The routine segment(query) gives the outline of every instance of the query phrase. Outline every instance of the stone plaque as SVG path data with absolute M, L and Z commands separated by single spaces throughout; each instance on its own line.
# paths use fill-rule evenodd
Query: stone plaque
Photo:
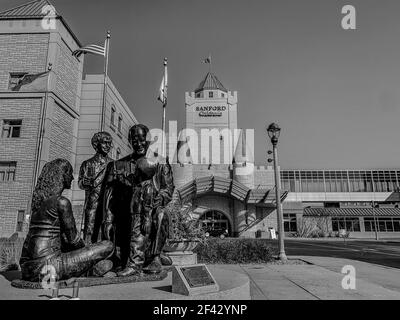
M 206 286 L 215 284 L 215 283 L 210 274 L 208 270 L 204 266 L 198 265 L 200 266 L 184 267 L 181 268 L 182 272 L 190 287 L 195 287 Z
M 184 295 L 198 295 L 215 292 L 219 291 L 219 287 L 215 279 L 210 272 L 205 264 L 194 264 L 196 265 L 174 266 L 172 277 L 172 292 Z

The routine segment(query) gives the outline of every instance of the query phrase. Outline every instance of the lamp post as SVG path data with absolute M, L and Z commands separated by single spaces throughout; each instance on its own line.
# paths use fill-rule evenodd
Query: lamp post
M 278 225 L 279 241 L 279 259 L 282 261 L 287 261 L 287 257 L 285 252 L 284 243 L 284 229 L 283 216 L 281 204 L 280 193 L 280 176 L 278 167 L 277 144 L 281 129 L 276 123 L 273 123 L 268 126 L 267 131 L 269 137 L 273 146 L 273 160 L 275 180 L 275 185 L 276 205 Z
M 377 221 L 375 211 L 375 189 L 374 184 L 373 173 L 371 173 L 371 181 L 373 194 L 372 207 L 372 213 L 374 221 L 374 222 L 375 240 L 379 240 L 378 231 Z

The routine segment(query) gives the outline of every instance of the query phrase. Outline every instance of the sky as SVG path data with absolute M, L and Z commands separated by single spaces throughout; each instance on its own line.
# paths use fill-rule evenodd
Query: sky
M 238 127 L 255 129 L 255 158 L 258 165 L 266 165 L 268 148 L 272 148 L 265 130 L 269 123 L 277 122 L 282 129 L 278 147 L 280 167 L 286 168 L 314 169 L 329 168 L 400 168 L 400 162 L 400 89 L 400 0 L 217 0 L 151 0 L 50 0 L 83 44 L 102 43 L 107 30 L 111 31 L 109 75 L 138 120 L 150 127 L 161 127 L 161 104 L 156 99 L 163 72 L 163 58 L 167 56 L 169 78 L 167 120 L 177 120 L 179 128 L 184 127 L 185 115 L 184 93 L 195 89 L 208 71 L 208 66 L 201 62 L 211 53 L 213 71 L 228 90 L 238 91 Z M 356 30 L 345 30 L 341 28 L 342 7 L 349 4 L 356 8 Z M 103 69 L 103 57 L 86 55 L 84 73 L 101 73 Z M 11 8 L 28 0 L 0 0 L 0 10 Z

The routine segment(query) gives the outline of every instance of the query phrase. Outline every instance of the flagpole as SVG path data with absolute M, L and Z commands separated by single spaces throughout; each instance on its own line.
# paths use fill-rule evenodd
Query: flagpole
M 167 83 L 167 58 L 164 58 L 164 75 L 163 79 L 164 97 L 163 106 L 162 125 L 162 147 L 161 145 L 162 151 L 162 156 L 165 157 L 164 150 L 164 139 L 166 123 L 166 116 L 167 96 L 167 87 L 166 89 Z
M 103 131 L 104 127 L 104 121 L 106 105 L 107 84 L 108 72 L 108 63 L 109 49 L 110 35 L 110 31 L 107 31 L 107 34 L 105 44 L 105 53 L 104 72 L 104 82 L 102 102 L 101 117 L 100 131 Z

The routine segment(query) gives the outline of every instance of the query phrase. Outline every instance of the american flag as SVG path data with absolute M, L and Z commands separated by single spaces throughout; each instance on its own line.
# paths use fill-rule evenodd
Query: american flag
M 75 50 L 72 54 L 74 56 L 79 57 L 83 52 L 83 54 L 88 53 L 94 54 L 101 55 L 105 57 L 106 53 L 106 43 L 104 46 L 96 45 L 91 45 L 85 46 L 79 49 Z

